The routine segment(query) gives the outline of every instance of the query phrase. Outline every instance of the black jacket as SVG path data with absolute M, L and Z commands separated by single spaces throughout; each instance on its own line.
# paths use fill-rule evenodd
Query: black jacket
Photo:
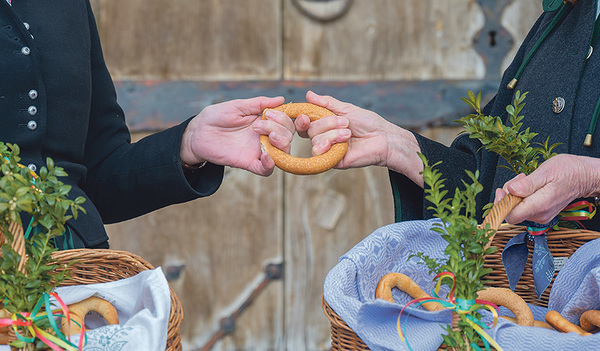
M 596 50 L 587 61 L 596 13 L 596 1 L 584 0 L 568 11 L 558 25 L 543 42 L 525 69 L 514 90 L 508 90 L 507 85 L 515 76 L 524 59 L 556 15 L 558 11 L 543 13 L 532 28 L 511 64 L 504 73 L 496 96 L 484 109 L 486 114 L 507 117 L 506 106 L 511 104 L 515 91 L 529 92 L 525 100 L 523 127 L 539 134 L 536 141 L 542 142 L 549 136 L 551 143 L 562 143 L 555 152 L 596 157 L 600 156 L 600 128 L 595 132 L 592 148 L 583 147 L 583 143 L 597 102 L 600 97 L 600 46 L 595 46 Z M 452 190 L 461 186 L 460 179 L 467 179 L 464 170 L 480 170 L 480 180 L 485 188 L 477 200 L 481 207 L 494 199 L 494 190 L 516 175 L 503 168 L 498 168 L 499 160 L 497 156 L 481 149 L 481 143 L 465 135 L 457 138 L 449 148 L 421 136 L 416 135 L 422 151 L 431 163 L 443 161 L 438 168 L 446 179 L 446 188 Z M 390 171 L 390 177 L 394 194 L 397 221 L 432 217 L 426 209 L 429 204 L 423 202 L 423 190 L 402 175 Z M 563 112 L 553 113 L 553 101 L 558 97 L 563 97 L 566 103 Z M 587 229 L 600 229 L 599 220 L 585 223 Z M 478 211 L 481 220 L 482 211 Z
M 223 167 L 209 164 L 194 174 L 183 174 L 179 156 L 181 137 L 187 122 L 150 136 L 136 143 L 131 143 L 123 112 L 118 103 L 113 83 L 105 64 L 94 17 L 88 0 L 65 0 L 57 1 L 37 0 L 13 1 L 13 8 L 3 0 L 0 3 L 0 141 L 19 144 L 23 163 L 33 169 L 38 169 L 45 164 L 46 157 L 51 157 L 59 167 L 63 167 L 69 176 L 63 182 L 72 185 L 70 197 L 85 196 L 87 213 L 76 220 L 68 223 L 81 241 L 79 246 L 94 247 L 107 247 L 107 237 L 103 224 L 126 220 L 165 206 L 209 195 L 216 191 L 222 181 Z

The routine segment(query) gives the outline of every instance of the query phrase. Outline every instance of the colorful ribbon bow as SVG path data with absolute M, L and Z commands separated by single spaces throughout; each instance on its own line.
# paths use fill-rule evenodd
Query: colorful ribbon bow
M 63 312 L 65 318 L 70 319 L 68 308 L 56 293 L 44 293 L 42 298 L 36 304 L 32 312 L 22 312 L 14 313 L 10 319 L 0 319 L 0 326 L 7 326 L 12 325 L 18 339 L 27 343 L 34 343 L 36 338 L 43 342 L 53 350 L 58 351 L 68 350 L 69 351 L 79 351 L 83 349 L 85 337 L 85 333 L 84 326 L 81 326 L 81 333 L 78 347 L 71 343 L 61 332 L 56 323 L 55 316 L 63 317 Z M 53 335 L 35 325 L 35 322 L 42 319 L 47 319 L 56 335 Z M 26 337 L 18 333 L 17 326 L 27 327 L 32 336 Z M 61 307 L 61 309 L 51 310 L 52 305 L 50 301 L 50 295 L 54 297 Z M 43 305 L 46 312 L 38 313 Z M 50 315 L 47 311 L 51 311 Z
M 498 306 L 490 302 L 479 299 L 468 300 L 454 297 L 456 282 L 454 274 L 450 272 L 444 272 L 434 276 L 434 281 L 437 279 L 435 290 L 432 289 L 432 297 L 419 298 L 411 301 L 402 308 L 397 320 L 397 329 L 401 340 L 406 342 L 409 350 L 412 350 L 407 337 L 405 339 L 406 326 L 410 311 L 409 311 L 401 329 L 400 319 L 405 309 L 411 304 L 416 303 L 415 307 L 427 302 L 437 302 L 443 307 L 454 311 L 460 315 L 465 315 L 466 319 L 465 322 L 471 326 L 481 337 L 486 350 L 490 351 L 490 343 L 497 351 L 502 351 L 501 347 L 482 329 L 488 329 L 496 325 L 498 317 Z M 487 309 L 492 312 L 494 319 L 493 323 L 487 325 L 469 315 L 469 313 L 480 309 Z M 448 278 L 452 280 L 453 284 L 451 290 L 446 299 L 439 298 L 439 292 L 443 278 Z M 476 343 L 472 343 L 471 347 L 477 350 L 481 351 L 481 349 Z
M 596 212 L 596 207 L 591 203 L 587 201 L 583 200 L 571 204 L 561 211 L 558 216 L 562 220 L 574 221 L 578 223 L 583 227 L 578 221 L 592 219 Z

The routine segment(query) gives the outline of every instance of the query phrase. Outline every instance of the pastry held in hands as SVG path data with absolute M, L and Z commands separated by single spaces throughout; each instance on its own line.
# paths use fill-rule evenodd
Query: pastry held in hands
M 290 155 L 275 147 L 271 144 L 267 135 L 261 135 L 260 140 L 262 145 L 274 161 L 277 167 L 286 172 L 299 175 L 306 175 L 322 173 L 332 168 L 339 163 L 347 152 L 348 146 L 347 142 L 334 144 L 326 153 L 308 158 L 301 158 Z M 311 121 L 317 120 L 323 117 L 335 115 L 334 113 L 325 108 L 309 103 L 288 103 L 272 109 L 286 113 L 290 118 L 295 118 L 302 114 L 307 115 Z M 265 119 L 264 113 L 269 109 L 265 109 L 262 119 Z

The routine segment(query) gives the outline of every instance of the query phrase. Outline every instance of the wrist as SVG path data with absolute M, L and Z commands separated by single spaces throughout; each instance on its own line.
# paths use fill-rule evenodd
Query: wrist
M 596 204 L 600 203 L 600 159 L 597 158 L 587 157 L 588 169 L 588 176 L 590 180 L 590 184 L 588 185 L 589 193 L 588 192 L 589 197 L 594 197 L 596 200 Z
M 404 175 L 423 188 L 423 179 L 421 173 L 423 169 L 423 165 L 418 155 L 421 150 L 418 141 L 412 132 L 394 125 L 395 130 L 388 134 L 388 145 L 387 168 L 391 170 Z
M 192 120 L 185 129 L 182 136 L 180 150 L 180 162 L 182 167 L 184 171 L 195 171 L 205 166 L 207 162 L 206 160 L 198 159 L 192 150 L 193 130 L 192 125 L 194 120 Z

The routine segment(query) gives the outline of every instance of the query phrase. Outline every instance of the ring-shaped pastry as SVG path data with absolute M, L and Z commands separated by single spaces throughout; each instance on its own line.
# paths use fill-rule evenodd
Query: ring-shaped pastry
M 286 172 L 298 175 L 308 175 L 322 173 L 332 168 L 339 163 L 347 152 L 348 146 L 347 142 L 334 144 L 326 153 L 308 158 L 302 158 L 293 156 L 275 147 L 271 144 L 267 135 L 261 135 L 260 139 L 261 143 L 265 149 L 273 159 L 277 167 Z M 307 115 L 312 122 L 326 116 L 336 115 L 327 109 L 310 103 L 288 103 L 272 109 L 286 113 L 290 118 L 295 118 L 302 114 Z M 270 109 L 264 110 L 262 119 L 266 119 L 264 113 Z

